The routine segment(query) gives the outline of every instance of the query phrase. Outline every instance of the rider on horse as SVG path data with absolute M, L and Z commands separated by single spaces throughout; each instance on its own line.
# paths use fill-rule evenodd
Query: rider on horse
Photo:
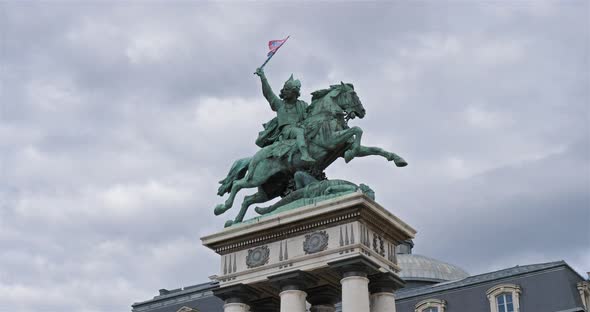
M 264 125 L 264 130 L 260 133 L 256 143 L 258 146 L 263 147 L 272 144 L 277 141 L 289 139 L 295 139 L 298 148 L 301 153 L 301 160 L 309 162 L 316 162 L 310 155 L 304 135 L 304 129 L 301 125 L 306 116 L 307 103 L 299 99 L 301 84 L 299 80 L 294 80 L 292 75 L 285 83 L 283 88 L 280 93 L 279 97 L 276 96 L 269 84 L 262 68 L 258 68 L 255 73 L 261 78 L 263 95 L 269 103 L 272 110 L 277 112 L 277 117 Z

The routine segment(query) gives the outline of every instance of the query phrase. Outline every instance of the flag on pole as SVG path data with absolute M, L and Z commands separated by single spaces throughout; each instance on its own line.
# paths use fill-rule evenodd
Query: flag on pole
M 268 52 L 266 61 L 259 67 L 260 69 L 264 68 L 264 67 L 278 50 L 289 38 L 291 36 L 287 36 L 285 39 L 277 40 L 272 40 L 268 43 L 270 51 Z
M 269 57 L 274 54 L 275 54 L 278 49 L 289 39 L 289 36 L 284 39 L 278 40 L 273 40 L 269 41 L 268 45 L 270 50 L 267 55 Z

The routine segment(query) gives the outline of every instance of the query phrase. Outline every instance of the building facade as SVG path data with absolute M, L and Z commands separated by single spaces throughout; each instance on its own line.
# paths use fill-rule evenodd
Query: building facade
M 459 267 L 428 257 L 412 253 L 413 243 L 407 240 L 404 244 L 397 246 L 398 264 L 402 270 L 399 275 L 406 282 L 406 286 L 396 292 L 396 307 L 390 311 L 403 312 L 556 312 L 565 312 L 590 311 L 590 282 L 579 274 L 563 261 L 517 266 L 497 271 L 471 276 Z M 217 283 L 210 282 L 172 290 L 161 289 L 158 295 L 152 299 L 132 304 L 132 312 L 223 312 L 223 301 L 213 295 L 213 291 L 218 287 Z

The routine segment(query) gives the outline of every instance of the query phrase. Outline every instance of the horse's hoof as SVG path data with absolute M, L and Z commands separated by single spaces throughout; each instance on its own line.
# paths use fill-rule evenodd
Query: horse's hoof
M 344 158 L 346 163 L 349 163 L 354 157 L 354 155 L 352 151 L 351 150 L 347 150 L 344 154 Z
M 225 228 L 232 226 L 234 223 L 234 221 L 232 220 L 227 220 L 224 225 Z
M 394 162 L 397 167 L 404 167 L 408 165 L 408 163 L 402 158 L 398 158 L 400 159 L 394 159 Z
M 214 210 L 214 213 L 216 216 L 222 214 L 226 211 L 225 206 L 224 204 L 220 204 L 216 206 Z

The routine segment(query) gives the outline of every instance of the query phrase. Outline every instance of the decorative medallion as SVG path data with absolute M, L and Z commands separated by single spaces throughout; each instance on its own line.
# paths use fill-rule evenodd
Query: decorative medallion
M 329 235 L 324 231 L 320 231 L 305 236 L 305 240 L 303 244 L 303 248 L 306 254 L 311 254 L 316 253 L 322 251 L 326 249 L 328 245 L 328 241 Z
M 270 251 L 268 246 L 264 246 L 256 247 L 256 248 L 248 250 L 248 254 L 246 259 L 246 263 L 248 268 L 253 268 L 258 267 L 264 265 L 268 262 L 269 258 Z

